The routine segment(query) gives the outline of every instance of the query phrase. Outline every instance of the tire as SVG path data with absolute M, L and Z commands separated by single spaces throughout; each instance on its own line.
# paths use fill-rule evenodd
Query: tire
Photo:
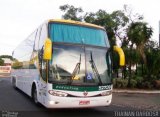
M 39 104 L 37 96 L 37 90 L 35 86 L 34 85 L 32 95 L 34 103 L 38 105 Z
M 17 89 L 16 84 L 16 79 L 14 78 L 12 78 L 12 86 L 16 89 Z

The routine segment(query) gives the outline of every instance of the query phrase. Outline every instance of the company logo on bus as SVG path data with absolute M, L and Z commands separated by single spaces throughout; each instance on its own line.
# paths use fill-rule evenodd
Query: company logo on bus
M 88 92 L 84 91 L 83 94 L 85 96 L 89 95 L 88 94 Z

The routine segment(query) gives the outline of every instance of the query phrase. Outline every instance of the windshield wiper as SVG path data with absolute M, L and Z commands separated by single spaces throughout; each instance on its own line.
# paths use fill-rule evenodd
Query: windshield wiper
M 80 72 L 81 59 L 81 53 L 80 55 L 79 62 L 77 63 L 73 71 L 72 75 L 70 79 L 70 82 L 69 83 L 71 84 L 73 80 L 77 73 L 78 75 Z
M 99 83 L 101 86 L 102 84 L 102 83 L 99 73 L 95 64 L 92 56 L 92 52 L 90 52 L 90 56 L 91 60 L 89 61 L 91 65 L 94 75 L 98 77 Z
M 55 81 L 55 83 L 64 84 L 68 84 L 68 82 L 64 82 L 64 80 L 69 78 L 71 75 L 70 73 L 63 68 L 59 66 L 56 64 L 52 66 L 51 69 L 51 74 L 52 76 L 50 77 L 54 79 L 51 80 L 50 78 L 50 82 L 54 83 Z

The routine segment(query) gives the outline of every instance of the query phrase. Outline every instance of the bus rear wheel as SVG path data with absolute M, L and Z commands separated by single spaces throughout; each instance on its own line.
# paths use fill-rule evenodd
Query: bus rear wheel
M 13 77 L 12 80 L 12 86 L 16 89 L 17 89 L 16 84 L 16 78 Z

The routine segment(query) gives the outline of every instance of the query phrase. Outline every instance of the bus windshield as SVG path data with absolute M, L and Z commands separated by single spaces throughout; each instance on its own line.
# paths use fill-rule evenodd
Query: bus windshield
M 110 58 L 108 53 L 107 52 L 110 47 L 106 32 L 103 29 L 84 26 L 71 24 L 59 23 L 58 23 L 53 22 L 49 24 L 49 36 L 51 39 L 53 43 L 53 55 L 52 59 L 50 63 L 49 78 L 49 82 L 54 83 L 58 83 L 74 85 L 102 85 L 111 83 L 110 66 Z
M 111 79 L 108 66 L 110 66 L 110 59 L 108 62 L 107 59 L 106 59 L 108 55 L 107 53 L 107 49 L 103 47 L 98 47 L 81 45 L 59 44 L 54 44 L 53 49 L 53 57 L 50 63 L 49 82 L 52 83 L 68 84 L 73 85 L 102 85 L 111 83 Z

